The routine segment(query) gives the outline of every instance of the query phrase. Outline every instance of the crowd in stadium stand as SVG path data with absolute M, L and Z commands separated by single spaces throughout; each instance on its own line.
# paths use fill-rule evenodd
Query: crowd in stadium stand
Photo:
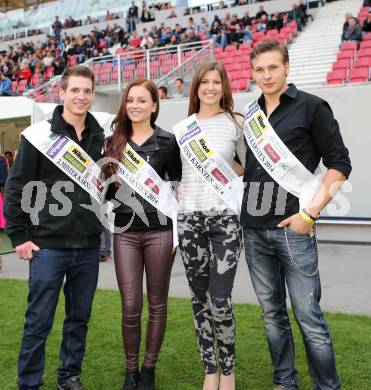
M 369 8 L 367 16 L 362 23 L 358 18 L 353 16 L 350 12 L 345 15 L 345 21 L 343 25 L 343 30 L 341 38 L 342 42 L 353 42 L 357 44 L 361 42 L 363 37 L 366 33 L 371 32 L 371 8 Z
M 297 22 L 299 30 L 306 22 L 308 17 L 305 2 L 301 0 L 298 4 L 294 4 L 291 10 L 286 13 L 276 12 L 269 16 L 261 5 L 258 14 L 251 16 L 247 10 L 241 18 L 227 11 L 221 19 L 216 14 L 212 21 L 202 17 L 200 23 L 195 23 L 193 17 L 189 16 L 187 25 L 183 26 L 177 24 L 172 28 L 163 23 L 159 26 L 153 25 L 150 31 L 143 29 L 143 33 L 139 34 L 135 31 L 129 31 L 140 19 L 147 18 L 148 14 L 141 12 L 141 16 L 138 8 L 134 2 L 128 12 L 127 29 L 115 23 L 99 31 L 95 25 L 87 35 L 75 36 L 66 32 L 62 32 L 62 23 L 57 16 L 53 23 L 54 36 L 48 36 L 48 40 L 40 45 L 30 42 L 9 46 L 9 50 L 0 54 L 0 72 L 2 76 L 1 83 L 9 95 L 9 80 L 26 80 L 25 89 L 34 87 L 53 76 L 60 75 L 66 67 L 78 63 L 82 63 L 89 59 L 104 56 L 112 56 L 115 52 L 114 47 L 119 47 L 116 53 L 120 53 L 195 42 L 205 39 L 212 39 L 215 46 L 225 47 L 231 44 L 237 45 L 245 43 L 252 43 L 254 32 L 262 32 L 272 29 L 280 30 L 285 23 L 293 20 Z M 106 17 L 114 19 L 115 15 L 107 11 Z M 144 11 L 146 11 L 147 5 L 143 2 Z M 221 1 L 219 7 L 225 7 Z M 130 17 L 134 17 L 135 21 L 130 21 Z

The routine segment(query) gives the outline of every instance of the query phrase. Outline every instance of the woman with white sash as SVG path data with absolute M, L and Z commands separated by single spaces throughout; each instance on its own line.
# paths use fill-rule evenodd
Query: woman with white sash
M 241 233 L 238 214 L 216 193 L 217 181 L 221 185 L 229 180 L 228 173 L 224 174 L 211 164 L 215 163 L 220 167 L 224 164 L 224 171 L 229 171 L 229 177 L 237 176 L 230 167 L 237 165 L 233 162 L 237 152 L 241 162 L 243 161 L 245 151 L 240 123 L 242 118 L 233 113 L 233 100 L 230 84 L 223 66 L 219 61 L 201 64 L 192 81 L 188 114 L 192 116 L 174 126 L 174 131 L 181 149 L 182 165 L 182 178 L 180 194 L 180 212 L 178 220 L 179 244 L 190 288 L 196 335 L 205 373 L 203 390 L 229 390 L 234 389 L 235 341 L 235 325 L 231 301 L 231 294 L 241 247 Z M 210 159 L 201 158 L 203 168 L 197 171 L 192 161 L 196 161 L 194 157 L 187 159 L 187 152 L 192 149 L 199 155 L 213 155 Z M 211 178 L 214 173 L 213 181 L 215 188 L 205 182 L 205 177 Z M 196 130 L 188 133 L 193 125 Z M 189 141 L 188 147 L 182 148 Z M 200 172 L 205 175 L 202 179 Z M 192 139 L 194 134 L 198 135 Z
M 117 278 L 122 300 L 122 332 L 126 362 L 125 380 L 123 390 L 150 390 L 155 388 L 154 371 L 166 327 L 168 289 L 173 261 L 173 250 L 172 220 L 161 213 L 149 201 L 145 200 L 144 195 L 152 199 L 161 194 L 162 185 L 166 175 L 170 181 L 179 181 L 181 176 L 181 164 L 178 146 L 174 135 L 161 129 L 155 125 L 159 110 L 159 99 L 156 85 L 151 80 L 140 79 L 131 82 L 124 92 L 119 110 L 112 124 L 113 133 L 105 142 L 105 156 L 125 163 L 122 167 L 131 169 L 140 175 L 132 175 L 128 182 L 120 181 L 110 185 L 107 197 L 118 207 L 114 209 L 115 216 L 114 257 Z M 141 315 L 143 303 L 143 272 L 144 268 L 146 273 L 149 313 L 146 346 L 143 365 L 139 375 L 139 356 L 141 332 Z M 111 164 L 106 175 L 107 179 L 114 173 L 123 172 L 117 164 Z M 134 191 L 132 186 L 136 178 L 138 191 Z M 147 170 L 141 171 L 148 163 Z M 145 174 L 145 180 L 140 182 Z

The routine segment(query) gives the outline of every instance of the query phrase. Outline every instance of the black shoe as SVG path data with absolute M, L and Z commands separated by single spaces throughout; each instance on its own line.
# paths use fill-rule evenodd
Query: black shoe
M 140 377 L 139 371 L 138 370 L 132 373 L 125 370 L 125 378 L 122 390 L 135 390 L 137 389 Z
M 143 366 L 140 375 L 140 379 L 139 383 L 138 390 L 155 390 L 155 368 L 147 368 Z
M 66 383 L 62 384 L 57 384 L 57 390 L 84 390 L 84 388 L 80 380 L 80 377 L 78 376 L 73 376 L 69 378 L 69 379 Z

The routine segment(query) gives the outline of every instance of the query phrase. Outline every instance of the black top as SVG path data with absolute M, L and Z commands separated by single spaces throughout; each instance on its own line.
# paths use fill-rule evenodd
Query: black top
M 269 117 L 269 121 L 276 133 L 290 150 L 310 172 L 314 172 L 318 166 L 321 158 L 325 167 L 338 170 L 348 177 L 351 171 L 351 166 L 348 151 L 343 142 L 338 123 L 335 119 L 328 103 L 321 98 L 296 89 L 291 83 L 289 87 L 280 97 L 280 104 Z M 282 189 L 271 177 L 260 164 L 248 147 L 247 151 L 244 178 L 246 185 L 242 204 L 241 219 L 241 224 L 248 227 L 267 228 L 276 227 L 279 222 L 299 211 L 299 205 L 298 198 Z M 262 94 L 257 102 L 266 114 L 265 100 Z M 266 187 L 264 201 L 262 203 L 264 186 Z M 272 185 L 274 194 L 270 197 Z
M 84 205 L 91 205 L 92 201 L 90 195 L 33 146 L 26 138 L 22 136 L 19 149 L 5 186 L 4 197 L 4 213 L 7 220 L 7 231 L 14 247 L 30 240 L 43 249 L 70 248 L 86 248 L 99 246 L 101 225 L 94 212 L 87 209 Z M 53 133 L 66 135 L 78 144 L 96 161 L 100 158 L 104 139 L 104 131 L 91 113 L 87 114 L 81 142 L 79 142 L 74 127 L 66 122 L 62 116 L 63 106 L 56 106 L 51 122 L 51 129 Z M 21 210 L 21 199 L 24 186 L 31 181 L 40 181 L 46 193 L 45 204 L 38 212 L 34 212 L 39 220 L 38 223 L 33 223 L 29 213 Z M 70 182 L 73 186 L 73 192 L 61 186 L 62 182 Z M 41 190 L 38 190 L 39 200 L 42 199 Z M 64 206 L 62 202 L 63 198 L 68 198 Z M 32 219 L 35 221 L 35 214 Z M 34 190 L 33 197 L 36 195 Z
M 111 184 L 107 193 L 107 199 L 112 201 L 114 199 L 119 202 L 119 206 L 114 209 L 115 217 L 115 226 L 119 228 L 123 228 L 126 231 L 170 230 L 172 227 L 172 221 L 161 213 L 153 206 L 133 190 L 127 184 L 123 184 L 119 192 L 116 184 Z M 145 160 L 149 163 L 163 180 L 169 180 L 173 182 L 180 182 L 181 178 L 181 166 L 180 151 L 175 136 L 168 132 L 156 127 L 154 134 L 149 138 L 140 146 L 129 140 L 129 145 Z

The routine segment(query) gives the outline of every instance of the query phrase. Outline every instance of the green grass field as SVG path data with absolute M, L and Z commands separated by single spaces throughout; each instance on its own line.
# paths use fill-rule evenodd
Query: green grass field
M 95 298 L 92 319 L 90 323 L 85 361 L 82 378 L 87 390 L 118 390 L 122 387 L 123 373 L 123 354 L 120 325 L 120 300 L 119 293 L 115 291 L 98 290 Z M 169 302 L 168 326 L 157 369 L 157 390 L 197 390 L 202 388 L 203 375 L 194 334 L 191 309 L 189 300 L 172 298 Z M 337 355 L 337 363 L 344 390 L 371 390 L 371 318 L 364 316 L 354 316 L 342 314 L 326 314 L 332 331 Z M 253 305 L 234 305 L 237 324 L 237 359 L 236 370 L 237 390 L 269 390 L 273 388 L 271 381 L 271 365 L 262 325 L 260 309 Z M 27 284 L 21 281 L 7 280 L 0 280 L 0 365 L 1 369 L 0 382 L 0 390 L 16 389 L 17 368 L 17 358 L 23 325 L 27 293 Z M 53 329 L 48 339 L 46 353 L 45 389 L 55 389 L 55 370 L 58 364 L 58 354 L 63 316 L 63 299 L 62 295 Z M 295 326 L 297 364 L 301 379 L 301 390 L 311 390 L 301 338 Z M 146 314 L 142 317 L 145 324 Z
M 12 246 L 9 238 L 2 229 L 1 231 L 0 229 L 0 255 L 3 254 L 13 252 L 14 250 Z

